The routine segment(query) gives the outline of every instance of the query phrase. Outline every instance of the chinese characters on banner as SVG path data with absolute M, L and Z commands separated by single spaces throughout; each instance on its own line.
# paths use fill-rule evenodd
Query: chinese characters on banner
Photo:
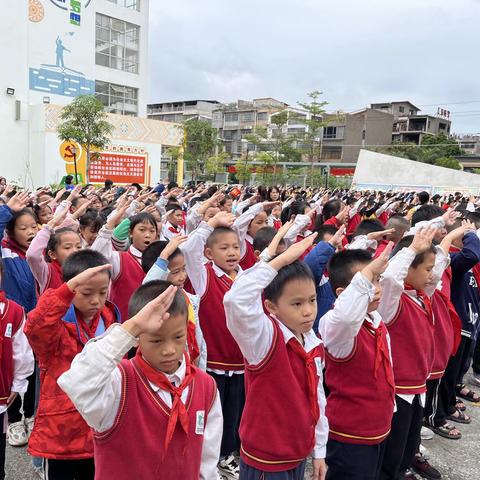
M 146 179 L 147 156 L 139 154 L 113 153 L 103 151 L 98 159 L 91 162 L 89 170 L 89 181 L 92 183 L 103 183 L 106 179 L 110 179 L 115 183 L 126 183 L 124 184 L 135 183 L 144 184 Z

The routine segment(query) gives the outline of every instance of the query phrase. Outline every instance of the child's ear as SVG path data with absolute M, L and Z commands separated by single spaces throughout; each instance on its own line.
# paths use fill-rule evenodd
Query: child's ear
M 212 260 L 213 259 L 212 252 L 211 248 L 207 247 L 206 247 L 204 251 L 204 255 L 210 260 Z
M 48 256 L 51 261 L 55 261 L 57 258 L 57 257 L 54 251 L 50 250 L 47 253 Z
M 335 292 L 335 293 L 337 297 L 346 289 L 342 287 L 338 287 Z
M 275 304 L 271 301 L 267 299 L 264 300 L 264 305 L 268 312 L 274 315 L 276 314 L 277 310 L 277 308 Z

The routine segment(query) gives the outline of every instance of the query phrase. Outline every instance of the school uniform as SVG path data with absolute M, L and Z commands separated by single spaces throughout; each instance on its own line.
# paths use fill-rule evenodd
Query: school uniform
M 23 332 L 23 328 L 25 320 L 23 308 L 11 300 L 8 300 L 4 292 L 0 290 L 0 340 L 1 344 L 0 359 L 0 424 L 1 428 L 0 435 L 0 479 L 5 479 L 5 460 L 6 434 L 3 429 L 6 424 L 7 401 L 12 392 L 17 392 L 19 396 L 27 391 L 28 383 L 28 377 L 34 372 L 34 362 L 32 350 Z
M 272 215 L 269 215 L 267 219 L 267 225 L 276 229 L 277 230 L 278 230 L 282 227 L 282 223 L 281 219 L 277 218 Z
M 188 479 L 217 480 L 217 464 L 222 431 L 221 407 L 214 381 L 209 376 L 191 365 L 184 356 L 178 369 L 172 374 L 164 374 L 154 369 L 138 354 L 133 360 L 122 360 L 125 354 L 138 344 L 138 340 L 119 326 L 113 326 L 106 334 L 87 343 L 84 352 L 73 361 L 70 369 L 58 379 L 59 385 L 69 396 L 86 421 L 94 430 L 96 478 L 102 480 L 152 479 L 159 477 L 166 480 Z M 127 444 L 125 439 L 141 439 Z
M 116 305 L 120 313 L 122 323 L 128 319 L 128 304 L 131 297 L 137 288 L 142 285 L 145 274 L 141 266 L 142 256 L 142 252 L 137 249 L 132 245 L 124 252 L 119 252 L 114 250 L 112 244 L 112 234 L 114 233 L 105 226 L 101 228 L 97 237 L 91 248 L 103 254 L 112 266 L 111 273 L 112 282 L 109 299 Z
M 162 237 L 163 239 L 168 241 L 178 236 L 185 235 L 185 231 L 183 227 L 174 225 L 168 221 L 163 225 L 162 230 Z
M 431 302 L 427 295 L 404 286 L 403 281 L 408 274 L 408 270 L 416 255 L 410 248 L 405 248 L 392 258 L 382 278 L 382 299 L 386 300 L 379 306 L 378 310 L 387 326 L 391 341 L 397 410 L 393 416 L 391 432 L 386 442 L 381 479 L 398 479 L 410 465 L 416 452 L 423 418 L 423 408 L 425 404 L 426 382 L 431 371 L 434 355 L 434 323 Z
M 234 288 L 225 295 L 224 303 L 228 327 L 245 357 L 246 369 L 246 402 L 240 426 L 241 448 L 240 478 L 249 480 L 258 478 L 299 480 L 303 478 L 306 459 L 310 454 L 319 459 L 324 458 L 328 431 L 328 423 L 325 413 L 325 399 L 322 382 L 322 373 L 324 354 L 322 343 L 312 330 L 303 335 L 303 345 L 289 329 L 273 316 L 265 314 L 262 303 L 262 291 L 278 274 L 266 263 L 260 262 L 254 267 L 238 276 Z
M 326 368 L 325 379 L 329 392 L 326 410 L 330 428 L 326 459 L 328 465 L 327 480 L 375 480 L 379 478 L 385 447 L 385 441 L 390 432 L 395 403 L 395 389 L 391 356 L 387 329 L 378 313 L 374 312 L 367 314 L 368 305 L 375 295 L 375 288 L 361 273 L 357 273 L 350 284 L 338 298 L 333 308 L 320 319 L 319 332 L 326 348 Z
M 203 253 L 205 244 L 213 229 L 203 221 L 199 226 L 180 247 L 185 257 L 187 273 L 191 283 L 196 293 L 200 297 L 199 318 L 207 349 L 207 371 L 216 381 L 221 401 L 224 420 L 224 427 L 220 456 L 225 457 L 238 450 L 240 446 L 238 430 L 244 402 L 244 359 L 239 347 L 227 327 L 223 303 L 225 294 L 229 291 L 233 284 L 233 279 L 213 263 L 203 264 Z
M 45 470 L 47 479 L 61 478 L 65 468 L 82 472 L 82 478 L 92 478 L 93 454 L 93 440 L 90 429 L 63 391 L 57 385 L 57 378 L 69 368 L 74 357 L 81 351 L 88 340 L 104 332 L 110 325 L 119 321 L 119 313 L 113 304 L 107 303 L 92 321 L 90 325 L 86 325 L 72 303 L 75 294 L 64 284 L 57 289 L 47 290 L 40 298 L 37 307 L 28 314 L 25 326 L 25 333 L 39 363 L 41 386 L 39 402 L 33 430 L 29 442 L 28 450 L 31 455 L 46 459 Z M 74 463 L 68 465 L 69 460 Z

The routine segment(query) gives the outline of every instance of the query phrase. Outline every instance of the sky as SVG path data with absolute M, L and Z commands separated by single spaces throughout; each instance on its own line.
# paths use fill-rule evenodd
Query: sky
M 354 111 L 375 102 L 409 100 L 427 113 L 436 114 L 439 107 L 451 111 L 452 131 L 458 133 L 480 133 L 480 63 L 475 60 L 479 47 L 480 0 L 177 0 L 150 0 L 149 85 L 149 103 L 180 100 L 207 99 L 228 102 L 266 97 L 272 97 L 294 106 L 308 98 L 307 93 L 316 90 L 323 92 L 322 98 L 328 102 L 327 110 Z

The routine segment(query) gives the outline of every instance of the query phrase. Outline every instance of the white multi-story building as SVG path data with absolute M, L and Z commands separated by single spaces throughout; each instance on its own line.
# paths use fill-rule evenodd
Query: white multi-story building
M 99 182 L 102 176 L 112 178 L 119 183 L 138 181 L 143 177 L 143 183 L 155 181 L 159 175 L 162 145 L 177 145 L 182 135 L 175 126 L 147 120 L 148 38 L 149 0 L 8 0 L 2 10 L 4 21 L 0 36 L 4 62 L 0 76 L 0 141 L 2 148 L 0 175 L 30 186 L 60 181 L 67 173 L 72 173 L 72 146 L 77 147 L 76 162 L 83 180 L 87 172 L 82 171 L 82 146 L 63 144 L 57 139 L 56 131 L 62 107 L 79 94 L 95 94 L 111 115 L 109 119 L 115 128 L 111 143 L 102 159 L 88 173 L 89 180 Z

